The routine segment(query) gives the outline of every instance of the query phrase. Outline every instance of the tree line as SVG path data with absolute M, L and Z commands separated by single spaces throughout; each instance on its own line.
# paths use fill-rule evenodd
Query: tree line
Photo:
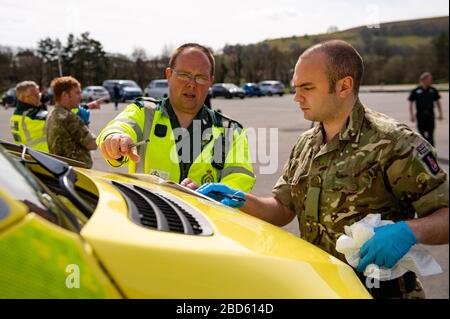
M 69 34 L 64 44 L 58 39 L 45 38 L 38 41 L 36 49 L 14 49 L 0 45 L 0 87 L 2 91 L 24 80 L 34 80 L 42 87 L 48 86 L 51 80 L 59 75 L 61 70 L 63 75 L 71 75 L 79 79 L 83 86 L 92 85 L 100 85 L 104 79 L 131 79 L 136 81 L 141 87 L 145 87 L 151 80 L 164 78 L 164 71 L 168 63 L 171 51 L 167 48 L 158 56 L 149 57 L 144 48 L 135 48 L 131 56 L 105 52 L 101 42 L 91 37 L 89 33 L 85 32 L 78 36 Z M 416 83 L 420 73 L 430 71 L 439 82 L 448 82 L 448 65 L 449 37 L 448 32 L 442 32 L 432 38 L 429 44 L 416 45 L 394 44 L 381 35 L 369 29 L 363 29 L 359 32 L 358 41 L 350 41 L 361 53 L 365 62 L 365 74 L 363 84 L 387 84 Z M 298 57 L 307 47 L 301 45 L 300 41 L 292 41 L 288 47 L 280 48 L 267 42 L 247 45 L 227 45 L 219 52 L 215 52 L 216 64 L 215 82 L 232 82 L 238 85 L 245 82 L 257 82 L 269 79 L 279 80 L 289 87 L 293 73 L 293 69 Z M 317 37 L 309 40 L 315 43 L 324 39 Z

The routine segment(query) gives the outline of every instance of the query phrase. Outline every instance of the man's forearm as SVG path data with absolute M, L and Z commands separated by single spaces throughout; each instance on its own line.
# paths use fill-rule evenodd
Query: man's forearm
M 430 215 L 425 217 L 412 220 L 406 222 L 411 229 L 414 233 L 416 237 L 418 243 L 430 245 L 434 245 L 447 244 L 449 241 L 449 218 L 448 207 L 444 207 L 437 210 Z
M 295 213 L 293 212 L 276 199 L 272 197 L 265 198 L 256 196 L 251 194 L 245 194 L 246 198 L 245 205 L 240 209 L 243 211 L 251 215 L 264 220 L 272 224 L 279 226 L 283 226 L 289 223 L 295 217 Z
M 442 120 L 443 116 L 441 104 L 439 100 L 436 101 L 436 102 L 438 110 L 440 120 L 441 118 Z

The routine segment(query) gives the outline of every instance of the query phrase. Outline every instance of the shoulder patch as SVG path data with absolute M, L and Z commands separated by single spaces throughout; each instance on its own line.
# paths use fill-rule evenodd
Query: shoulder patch
M 425 144 L 423 143 L 420 144 L 420 145 L 416 147 L 416 149 L 419 154 L 419 155 L 423 155 L 429 151 L 429 150 Z
M 432 174 L 435 175 L 440 171 L 440 168 L 436 159 L 432 153 L 433 152 L 429 152 L 421 159 L 426 165 Z

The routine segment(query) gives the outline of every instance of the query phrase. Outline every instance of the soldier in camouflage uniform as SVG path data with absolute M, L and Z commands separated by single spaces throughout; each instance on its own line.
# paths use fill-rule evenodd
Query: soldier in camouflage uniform
M 85 124 L 81 118 L 70 110 L 77 108 L 81 100 L 81 87 L 79 82 L 72 77 L 61 77 L 52 81 L 51 85 L 53 90 L 56 103 L 54 108 L 49 115 L 47 120 L 46 127 L 47 140 L 50 153 L 66 157 L 83 162 L 91 169 L 93 163 L 90 151 L 96 149 L 96 137 Z
M 296 91 L 295 98 L 307 119 L 319 122 L 316 126 L 300 136 L 274 188 L 272 198 L 262 198 L 230 190 L 219 184 L 204 185 L 198 191 L 231 206 L 240 207 L 245 212 L 280 226 L 287 224 L 296 216 L 299 222 L 301 237 L 344 261 L 346 257 L 335 250 L 337 238 L 344 233 L 344 226 L 353 224 L 369 214 L 381 214 L 382 218 L 392 220 L 394 224 L 376 228 L 374 236 L 361 247 L 358 274 L 365 284 L 363 272 L 368 263 L 390 268 L 416 243 L 431 244 L 448 244 L 448 185 L 447 174 L 437 164 L 435 151 L 429 143 L 405 125 L 385 115 L 366 108 L 358 99 L 358 92 L 363 70 L 362 58 L 347 42 L 333 40 L 316 45 L 303 53 L 296 66 L 294 80 Z M 395 280 L 380 282 L 380 287 L 369 289 L 375 298 L 424 298 L 424 292 L 414 273 L 408 272 L 402 277 Z M 243 198 L 237 204 L 227 198 L 217 198 L 217 191 Z

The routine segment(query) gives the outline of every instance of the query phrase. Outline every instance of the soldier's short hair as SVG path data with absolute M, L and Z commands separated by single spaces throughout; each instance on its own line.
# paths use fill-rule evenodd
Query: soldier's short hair
M 63 76 L 65 77 L 60 77 L 56 78 L 51 81 L 51 87 L 53 91 L 53 94 L 55 101 L 59 101 L 61 96 L 63 92 L 70 92 L 74 87 L 78 87 L 81 86 L 79 81 L 73 77 L 71 76 Z
M 302 55 L 305 55 L 318 52 L 324 53 L 327 57 L 328 61 L 327 65 L 327 69 L 329 84 L 329 93 L 335 93 L 335 86 L 337 81 L 347 76 L 352 76 L 354 83 L 353 91 L 357 96 L 364 72 L 364 66 L 362 57 L 352 45 L 345 41 L 341 40 L 329 40 L 317 44 L 305 51 Z
M 25 81 L 18 83 L 16 86 L 16 97 L 19 99 L 23 99 L 26 95 L 29 89 L 33 87 L 34 87 L 38 88 L 39 86 L 33 81 Z
M 422 81 L 428 77 L 432 76 L 430 72 L 425 72 L 421 74 L 419 78 L 420 81 Z
M 215 60 L 211 50 L 204 46 L 196 43 L 185 43 L 176 49 L 171 56 L 169 62 L 169 68 L 173 69 L 175 66 L 177 57 L 185 50 L 191 48 L 197 49 L 204 53 L 207 57 L 210 63 L 211 68 L 210 71 L 210 76 L 214 76 L 215 70 Z

